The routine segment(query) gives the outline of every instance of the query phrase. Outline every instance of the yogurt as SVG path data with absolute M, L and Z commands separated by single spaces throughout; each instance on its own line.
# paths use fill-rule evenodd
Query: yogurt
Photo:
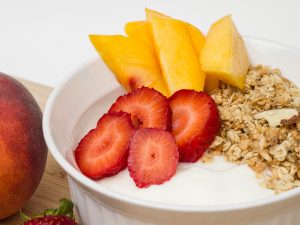
M 272 196 L 274 192 L 260 186 L 260 180 L 256 178 L 254 173 L 247 165 L 237 165 L 227 162 L 221 157 L 216 157 L 212 163 L 204 164 L 199 162 L 195 163 L 179 163 L 176 174 L 168 181 L 160 185 L 153 185 L 147 188 L 137 188 L 134 182 L 130 177 L 127 169 L 112 177 L 106 178 L 98 181 L 98 184 L 116 192 L 132 197 L 159 203 L 186 205 L 219 205 L 237 203 L 252 201 Z

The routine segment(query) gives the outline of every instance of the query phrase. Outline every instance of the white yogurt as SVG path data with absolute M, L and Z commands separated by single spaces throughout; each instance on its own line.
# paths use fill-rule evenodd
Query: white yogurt
M 205 164 L 200 162 L 194 163 L 179 163 L 176 174 L 168 181 L 161 185 L 153 185 L 147 188 L 140 188 L 136 187 L 134 182 L 131 178 L 127 169 L 112 177 L 105 178 L 97 181 L 98 184 L 115 192 L 131 197 L 154 202 L 181 205 L 196 205 L 200 206 L 216 205 L 220 205 L 253 201 L 273 196 L 274 192 L 260 186 L 261 180 L 257 179 L 254 172 L 247 165 L 238 165 L 224 161 L 222 157 L 215 157 L 213 162 Z M 105 113 L 113 101 L 111 96 L 108 96 L 93 105 L 80 119 L 74 129 L 74 134 L 72 142 L 74 149 L 79 141 L 90 129 L 94 128 L 97 121 L 102 114 Z M 67 160 L 76 167 L 74 158 L 72 152 L 67 152 L 66 155 Z
M 175 174 L 171 179 L 171 180 L 161 185 L 153 185 L 147 188 L 137 188 L 134 182 L 130 177 L 127 169 L 115 176 L 103 179 L 97 182 L 98 184 L 116 192 L 129 196 L 145 200 L 162 203 L 185 205 L 218 205 L 251 201 L 274 195 L 273 192 L 260 186 L 259 181 L 255 176 L 252 170 L 247 165 L 237 166 L 230 163 L 226 163 L 220 156 L 214 162 L 207 165 L 199 162 L 190 164 L 184 163 L 180 163 Z M 220 168 L 220 164 L 223 164 L 223 169 L 210 169 L 210 167 L 216 167 Z

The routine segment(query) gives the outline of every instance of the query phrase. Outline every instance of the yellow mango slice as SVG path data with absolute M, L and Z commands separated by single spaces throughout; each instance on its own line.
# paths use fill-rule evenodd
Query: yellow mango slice
M 159 65 L 154 54 L 144 42 L 135 38 L 131 38 L 120 35 L 89 35 L 90 39 L 93 45 L 103 60 L 115 75 L 116 79 L 128 92 L 142 86 L 151 87 L 159 91 L 166 96 L 170 96 L 161 75 Z
M 151 25 L 146 21 L 131 21 L 133 22 L 128 22 L 125 26 L 125 33 L 130 37 L 138 38 L 142 40 L 155 51 L 154 46 L 151 29 Z M 200 52 L 205 42 L 205 38 L 204 36 L 200 30 L 194 26 L 188 23 L 182 21 L 185 25 L 188 31 L 195 51 L 199 58 Z M 211 77 L 206 76 L 205 85 L 204 89 L 209 93 L 213 90 L 218 87 L 218 80 Z M 169 18 L 171 18 L 160 13 L 156 12 L 158 14 Z
M 190 24 L 186 23 L 187 28 L 189 32 L 191 40 L 193 44 L 195 50 L 199 59 L 200 60 L 200 55 L 201 52 L 205 42 L 205 38 L 201 31 L 197 28 Z M 219 87 L 219 83 L 218 79 L 215 78 L 208 74 L 206 74 L 206 77 L 204 86 L 204 90 L 208 93 L 210 93 L 215 89 Z M 201 64 L 201 60 L 200 62 L 200 66 Z
M 125 26 L 125 33 L 126 33 L 128 37 L 132 37 L 141 39 L 142 40 L 148 45 L 152 48 L 154 49 L 154 45 L 151 30 L 151 25 L 146 21 L 131 21 L 133 22 L 128 22 Z M 201 50 L 203 46 L 205 41 L 205 37 L 204 36 L 200 30 L 194 26 L 188 23 L 181 21 L 185 24 L 188 31 L 195 50 L 198 56 L 200 54 L 200 50 Z M 159 14 L 163 16 L 165 15 Z
M 184 22 L 186 26 L 188 31 L 194 48 L 196 52 L 197 56 L 199 56 L 203 46 L 204 46 L 205 41 L 205 37 L 204 36 L 200 30 L 194 26 L 188 23 Z
M 204 87 L 205 75 L 201 70 L 199 60 L 190 37 L 190 34 L 185 24 L 181 21 L 173 19 L 151 10 L 146 9 L 146 16 L 151 26 L 154 44 L 161 68 L 163 76 L 170 94 L 172 94 L 178 90 L 183 89 L 192 89 L 202 91 Z
M 149 23 L 145 21 L 134 21 L 132 22 L 128 22 L 125 26 L 125 33 L 126 33 L 128 37 L 132 37 L 137 38 L 142 40 L 155 52 L 151 30 Z
M 142 40 L 155 51 L 154 49 L 154 45 L 151 30 L 151 25 L 146 21 L 131 21 L 133 22 L 128 22 L 125 26 L 125 32 L 128 36 L 129 37 L 133 37 L 138 38 Z M 197 55 L 200 56 L 200 52 L 204 44 L 205 40 L 205 38 L 201 31 L 193 25 L 183 21 L 180 22 L 184 23 L 189 33 L 194 49 L 195 50 Z M 204 89 L 206 92 L 211 93 L 214 89 L 218 88 L 219 83 L 218 80 L 208 75 L 206 77 Z M 158 12 L 154 12 L 161 16 L 166 16 L 164 17 L 171 18 L 167 16 Z
M 244 87 L 245 77 L 249 67 L 249 59 L 246 47 L 245 46 L 243 40 L 234 24 L 230 16 L 225 16 L 216 22 L 211 26 L 209 31 L 207 35 L 205 43 L 201 52 L 200 60 L 201 64 L 201 69 L 205 72 L 211 76 L 215 78 L 242 89 Z

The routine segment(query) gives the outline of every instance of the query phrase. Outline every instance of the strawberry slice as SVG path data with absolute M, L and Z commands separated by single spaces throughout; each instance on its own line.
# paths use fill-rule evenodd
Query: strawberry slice
M 179 155 L 177 146 L 175 142 L 174 138 L 170 132 L 161 129 L 147 128 L 143 128 L 134 132 L 134 134 L 130 146 L 128 161 L 128 167 L 130 175 L 135 182 L 136 186 L 141 188 L 149 186 L 153 184 L 161 184 L 169 180 L 175 174 L 178 162 Z
M 184 162 L 194 162 L 198 160 L 212 143 L 220 129 L 220 120 L 217 106 L 212 98 L 206 92 L 199 92 L 192 90 L 179 90 L 172 95 L 169 100 L 172 113 L 172 131 L 179 149 L 179 155 L 180 153 L 179 161 Z
M 141 87 L 129 93 L 119 97 L 109 110 L 109 112 L 114 112 L 123 111 L 131 114 L 131 118 L 135 128 L 157 128 L 161 129 L 170 130 L 171 128 L 171 110 L 167 98 L 157 91 L 146 87 Z
M 94 180 L 109 176 L 115 175 L 127 166 L 127 162 L 129 146 L 134 129 L 129 114 L 124 112 L 113 113 L 108 113 L 103 115 L 99 120 L 96 128 L 91 130 L 80 142 L 75 151 L 75 158 L 78 166 L 82 173 Z

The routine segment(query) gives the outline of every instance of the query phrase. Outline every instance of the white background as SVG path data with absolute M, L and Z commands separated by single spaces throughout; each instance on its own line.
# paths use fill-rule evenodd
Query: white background
M 132 20 L 140 20 L 144 18 L 144 6 L 160 11 L 173 17 L 193 23 L 205 33 L 208 29 L 210 24 L 219 18 L 227 14 L 231 14 L 241 34 L 251 36 L 259 37 L 283 43 L 300 49 L 300 1 L 294 0 L 193 0 L 156 0 L 152 1 L 132 0 L 109 0 L 105 1 L 98 0 L 0 0 L 0 71 L 51 86 L 56 86 L 62 78 L 92 59 L 98 57 L 88 40 L 88 34 L 112 34 L 123 33 L 123 27 L 126 22 Z

